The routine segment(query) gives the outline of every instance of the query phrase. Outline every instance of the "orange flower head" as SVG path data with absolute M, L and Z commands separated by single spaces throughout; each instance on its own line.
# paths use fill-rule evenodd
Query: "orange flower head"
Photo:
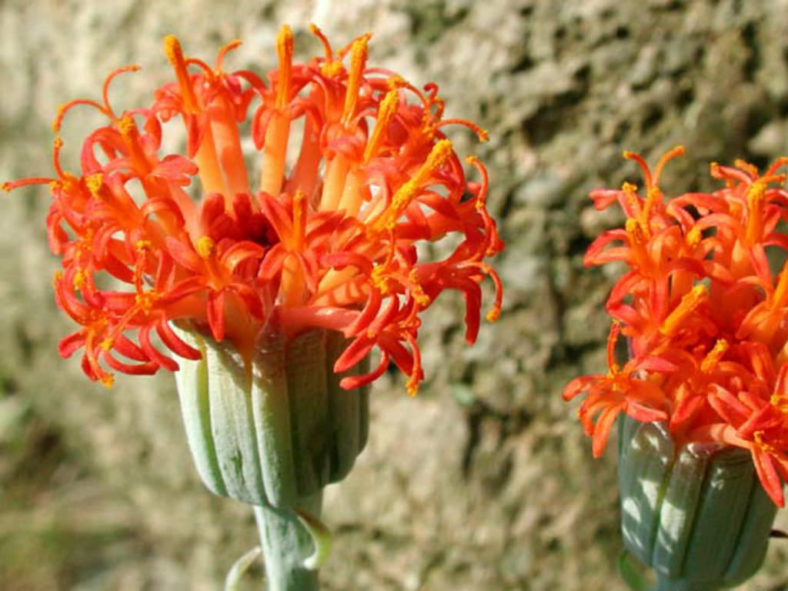
M 713 442 L 749 449 L 763 487 L 779 507 L 784 504 L 781 480 L 788 480 L 788 239 L 784 229 L 788 216 L 788 192 L 784 189 L 785 176 L 777 171 L 788 163 L 788 158 L 779 159 L 761 175 L 754 166 L 739 161 L 734 168 L 712 164 L 711 175 L 725 184 L 713 193 L 689 193 L 667 200 L 658 185 L 661 170 L 668 161 L 684 151 L 678 147 L 662 157 L 653 173 L 639 156 L 625 152 L 625 157 L 636 161 L 644 172 L 645 186 L 642 192 L 628 182 L 619 190 L 595 190 L 590 195 L 599 210 L 618 201 L 627 218 L 624 227 L 605 232 L 591 244 L 584 259 L 587 266 L 621 260 L 629 268 L 612 289 L 605 308 L 614 320 L 608 352 L 609 373 L 575 378 L 564 390 L 565 399 L 587 394 L 579 412 L 587 432 L 594 436 L 594 455 L 600 455 L 615 417 L 621 412 L 643 422 L 665 420 L 676 443 Z M 615 361 L 614 346 L 619 333 L 628 339 L 630 358 L 622 370 Z
M 444 290 L 460 290 L 466 299 L 466 339 L 473 343 L 479 327 L 482 279 L 492 277 L 497 297 L 488 318 L 497 318 L 501 300 L 501 281 L 485 260 L 504 248 L 486 205 L 487 172 L 475 157 L 469 160 L 481 180 L 471 183 L 443 128 L 449 124 L 465 125 L 484 140 L 486 132 L 468 121 L 442 119 L 444 107 L 434 83 L 418 89 L 394 73 L 367 65 L 367 34 L 335 52 L 318 27 L 311 28 L 324 47 L 324 55 L 302 64 L 293 61 L 293 33 L 284 25 L 277 38 L 278 67 L 263 78 L 248 70 L 226 72 L 223 62 L 238 40 L 221 48 L 214 66 L 185 55 L 176 37 L 167 36 L 163 49 L 175 72 L 175 81 L 158 89 L 149 105 L 116 114 L 108 100 L 108 87 L 117 75 L 139 69 L 134 66 L 117 69 L 105 81 L 102 101 L 75 100 L 60 108 L 53 126 L 57 133 L 67 111 L 78 105 L 92 106 L 109 121 L 87 135 L 81 150 L 81 173 L 70 173 L 60 166 L 61 139 L 54 140 L 55 178 L 30 178 L 4 184 L 6 190 L 29 184 L 48 183 L 53 198 L 47 222 L 50 245 L 63 264 L 54 281 L 57 304 L 82 327 L 59 344 L 63 357 L 83 349 L 83 369 L 90 378 L 111 385 L 113 370 L 138 375 L 179 368 L 171 354 L 196 360 L 200 354 L 177 336 L 172 324 L 199 330 L 219 341 L 228 340 L 248 359 L 263 328 L 274 319 L 289 336 L 313 327 L 340 331 L 350 342 L 334 367 L 340 373 L 357 364 L 377 347 L 381 362 L 367 375 L 343 378 L 343 387 L 352 388 L 372 382 L 392 361 L 409 376 L 408 391 L 414 394 L 423 376 L 417 340 L 421 314 Z M 455 247 L 443 260 L 424 262 L 423 246 L 445 239 Z M 172 143 L 184 127 L 186 154 L 165 153 L 163 146 Z

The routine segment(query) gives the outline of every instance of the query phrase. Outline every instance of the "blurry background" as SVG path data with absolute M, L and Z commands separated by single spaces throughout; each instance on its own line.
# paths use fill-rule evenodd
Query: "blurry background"
M 0 179 L 50 174 L 50 123 L 58 104 L 75 97 L 99 98 L 103 77 L 116 66 L 139 62 L 145 71 L 117 80 L 112 95 L 117 110 L 148 102 L 151 90 L 171 77 L 160 43 L 165 33 L 177 33 L 189 54 L 212 61 L 220 45 L 237 37 L 245 41 L 228 63 L 263 73 L 275 65 L 274 37 L 281 22 L 294 26 L 298 55 L 307 57 L 323 51 L 305 26 L 317 22 L 338 47 L 365 31 L 374 31 L 370 62 L 397 70 L 417 85 L 438 81 L 450 116 L 474 120 L 490 130 L 490 143 L 478 146 L 459 128 L 450 134 L 463 155 L 472 150 L 487 162 L 493 182 L 489 202 L 509 247 L 496 263 L 507 288 L 501 322 L 483 326 L 477 346 L 467 349 L 462 339 L 460 298 L 444 297 L 426 314 L 423 335 L 427 381 L 418 399 L 407 398 L 401 376 L 385 376 L 373 389 L 371 441 L 348 480 L 327 492 L 325 518 L 337 534 L 335 550 L 323 573 L 325 590 L 624 589 L 614 570 L 619 546 L 613 446 L 595 462 L 571 406 L 560 401 L 561 388 L 574 374 L 602 371 L 607 321 L 601 309 L 615 273 L 581 268 L 582 253 L 598 232 L 620 221 L 615 212 L 594 213 L 586 196 L 591 187 L 641 181 L 635 165 L 620 158 L 622 149 L 639 150 L 652 164 L 664 150 L 682 142 L 689 153 L 669 165 L 662 185 L 668 194 L 711 188 L 708 161 L 743 157 L 761 166 L 788 150 L 788 2 L 784 0 L 484 0 L 225 1 L 217 0 L 2 0 L 0 10 Z M 9 590 L 92 589 L 215 589 L 234 559 L 258 542 L 251 515 L 242 505 L 210 496 L 198 481 L 187 452 L 171 376 L 120 378 L 112 391 L 87 382 L 75 361 L 60 361 L 55 343 L 73 328 L 55 309 L 50 284 L 55 262 L 45 243 L 46 189 L 32 189 L 1 197 L 0 232 L 0 588 Z M 788 585 L 788 542 L 775 540 L 763 571 L 746 589 L 782 589 Z M 89 110 L 77 109 L 68 119 L 63 135 L 73 164 L 81 131 L 101 123 Z

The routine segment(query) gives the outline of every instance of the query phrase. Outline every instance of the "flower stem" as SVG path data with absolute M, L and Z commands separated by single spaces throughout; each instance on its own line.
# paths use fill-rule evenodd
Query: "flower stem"
M 311 570 L 304 567 L 304 562 L 313 552 L 313 541 L 310 533 L 293 510 L 279 508 L 268 504 L 261 506 L 253 506 L 260 535 L 265 566 L 266 591 L 317 591 L 319 587 L 317 570 Z M 301 499 L 298 509 L 316 518 L 320 516 L 322 501 L 322 491 L 314 495 Z

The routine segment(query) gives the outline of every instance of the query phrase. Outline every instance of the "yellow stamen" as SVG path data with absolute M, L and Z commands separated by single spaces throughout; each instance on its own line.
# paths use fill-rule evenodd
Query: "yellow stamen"
M 100 173 L 96 173 L 85 178 L 86 185 L 91 194 L 95 198 L 99 198 L 99 192 L 102 186 L 103 182 L 103 175 Z
M 360 86 L 367 58 L 367 46 L 368 36 L 365 35 L 357 39 L 352 43 L 350 53 L 350 67 L 345 99 L 342 121 L 347 126 L 355 114 Z
M 75 274 L 73 280 L 73 285 L 75 290 L 80 290 L 85 284 L 87 280 L 87 277 L 83 270 L 78 270 Z
M 209 257 L 213 254 L 215 248 L 215 244 L 212 238 L 208 236 L 203 236 L 197 241 L 196 250 L 198 254 L 201 258 L 205 259 Z
M 697 226 L 693 226 L 687 233 L 685 237 L 686 242 L 689 248 L 696 249 L 700 245 L 702 238 L 702 230 Z
M 135 297 L 135 304 L 139 310 L 147 314 L 150 312 L 153 306 L 154 294 L 150 293 L 138 293 Z
M 753 433 L 753 439 L 756 445 L 764 451 L 774 453 L 778 453 L 778 450 L 772 445 L 764 441 L 764 437 L 765 433 L 763 430 L 758 430 Z
M 376 288 L 384 295 L 390 294 L 390 290 L 388 286 L 388 278 L 386 274 L 386 269 L 385 265 L 376 265 L 371 271 L 370 278 Z
M 368 163 L 371 158 L 375 155 L 382 140 L 385 132 L 399 105 L 399 93 L 396 89 L 392 89 L 386 95 L 382 101 L 381 101 L 375 126 L 365 149 L 364 156 L 364 162 Z
M 321 73 L 327 77 L 338 77 L 344 70 L 344 66 L 341 60 L 334 60 L 333 51 L 328 40 L 320 29 L 314 24 L 309 25 L 310 32 L 320 40 L 324 47 L 324 51 L 325 55 L 324 62 L 321 66 Z
M 151 169 L 150 163 L 139 142 L 139 133 L 134 119 L 131 115 L 125 114 L 117 123 L 117 127 L 123 140 L 130 152 L 132 164 L 137 171 L 143 174 L 147 174 Z
M 637 246 L 644 248 L 648 241 L 642 223 L 633 218 L 628 218 L 625 223 L 625 229 L 630 240 L 632 246 Z
M 398 219 L 413 200 L 424 185 L 430 178 L 447 160 L 453 152 L 452 144 L 449 140 L 445 139 L 436 143 L 425 162 L 414 176 L 403 184 L 395 193 L 389 206 L 371 225 L 370 229 L 374 232 L 378 232 L 386 230 L 392 230 L 395 226 Z
M 717 365 L 725 353 L 729 348 L 729 343 L 723 339 L 718 339 L 712 349 L 707 354 L 701 364 L 701 371 L 704 373 L 710 373 Z
M 664 322 L 660 330 L 663 334 L 670 335 L 680 328 L 681 323 L 700 305 L 705 298 L 707 291 L 705 285 L 699 283 L 689 292 L 682 297 L 681 301 L 678 305 L 669 315 Z
M 415 268 L 410 271 L 408 278 L 411 283 L 410 290 L 415 302 L 420 306 L 425 307 L 429 305 L 431 300 L 428 295 L 424 292 L 422 287 L 418 281 L 418 274 Z
M 195 94 L 188 73 L 185 60 L 180 43 L 174 35 L 167 35 L 164 39 L 164 51 L 168 60 L 175 70 L 178 80 L 186 110 L 191 113 L 197 113 L 199 109 L 196 95 Z

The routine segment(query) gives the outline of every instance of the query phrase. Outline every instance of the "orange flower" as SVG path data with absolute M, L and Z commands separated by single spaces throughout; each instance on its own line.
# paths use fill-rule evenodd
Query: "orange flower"
M 334 366 L 337 372 L 348 370 L 376 347 L 381 353 L 380 364 L 369 374 L 343 380 L 346 389 L 363 385 L 379 376 L 392 361 L 409 376 L 408 391 L 415 393 L 422 374 L 417 338 L 421 314 L 444 290 L 459 290 L 466 299 L 466 339 L 472 343 L 478 333 L 482 279 L 492 277 L 497 297 L 488 318 L 497 318 L 501 297 L 500 280 L 484 260 L 503 249 L 496 227 L 486 208 L 487 173 L 480 161 L 469 158 L 481 181 L 471 183 L 442 128 L 451 122 L 467 126 L 484 141 L 486 132 L 466 120 L 442 120 L 444 106 L 433 83 L 420 90 L 391 72 L 367 66 L 367 34 L 336 53 L 318 28 L 312 27 L 326 54 L 305 64 L 293 63 L 293 33 L 285 25 L 277 38 L 278 67 L 264 80 L 250 71 L 225 72 L 225 55 L 241 43 L 236 40 L 221 49 L 214 67 L 184 55 L 176 38 L 168 36 L 163 45 L 178 80 L 157 90 L 151 105 L 116 114 L 107 98 L 109 85 L 118 74 L 137 70 L 134 66 L 118 69 L 105 80 L 102 102 L 81 99 L 62 106 L 53 125 L 57 132 L 67 111 L 77 105 L 91 105 L 110 120 L 85 138 L 81 154 L 81 175 L 69 173 L 60 166 L 61 139 L 54 140 L 55 178 L 30 178 L 4 184 L 6 190 L 29 184 L 49 183 L 53 200 L 47 222 L 51 250 L 63 259 L 54 281 L 58 305 L 82 327 L 60 343 L 63 357 L 83 348 L 83 369 L 89 377 L 111 385 L 111 369 L 136 375 L 179 367 L 167 350 L 190 360 L 200 355 L 174 333 L 172 323 L 199 329 L 219 341 L 227 339 L 248 359 L 259 331 L 274 317 L 290 336 L 313 326 L 341 331 L 351 342 Z M 441 262 L 423 262 L 420 247 L 450 237 L 457 247 Z M 163 153 L 163 136 L 177 133 L 181 122 L 186 131 L 186 155 Z M 247 130 L 259 155 L 247 161 L 242 147 Z M 250 182 L 256 168 L 260 180 Z
M 676 443 L 715 442 L 749 449 L 763 487 L 779 507 L 784 505 L 781 478 L 788 481 L 788 260 L 788 236 L 779 223 L 788 221 L 788 193 L 782 186 L 786 177 L 776 171 L 788 163 L 788 157 L 777 161 L 761 176 L 754 166 L 739 161 L 734 169 L 712 163 L 711 175 L 725 182 L 725 187 L 712 193 L 688 193 L 666 201 L 658 183 L 661 170 L 670 159 L 684 152 L 678 147 L 661 158 L 653 175 L 640 156 L 624 153 L 641 166 L 645 179 L 645 196 L 628 182 L 619 190 L 600 190 L 590 193 L 598 210 L 618 201 L 627 218 L 624 228 L 604 232 L 589 248 L 584 261 L 587 266 L 622 260 L 630 269 L 615 285 L 605 307 L 614 320 L 608 351 L 609 374 L 578 377 L 564 388 L 566 400 L 586 392 L 587 397 L 579 412 L 588 433 L 594 435 L 594 455 L 600 455 L 614 418 L 622 411 L 639 421 L 665 420 Z M 619 332 L 628 338 L 630 359 L 621 371 L 612 352 Z M 769 259 L 781 263 L 782 271 L 774 276 Z

